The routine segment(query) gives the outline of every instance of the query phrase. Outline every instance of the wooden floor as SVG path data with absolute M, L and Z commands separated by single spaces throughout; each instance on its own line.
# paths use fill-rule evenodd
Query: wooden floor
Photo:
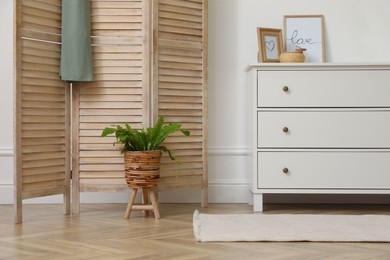
M 13 209 L 11 205 L 0 205 L 0 259 L 133 259 L 274 259 L 390 259 L 390 243 L 312 243 L 308 242 L 286 243 L 254 242 L 216 243 L 199 243 L 194 240 L 192 229 L 192 214 L 200 205 L 188 204 L 160 204 L 161 219 L 156 221 L 153 217 L 145 218 L 138 212 L 134 212 L 129 220 L 123 219 L 126 204 L 82 204 L 80 215 L 62 216 L 62 205 L 24 205 L 24 224 L 13 225 Z M 266 205 L 266 214 L 281 214 L 285 213 L 300 214 L 318 213 L 323 214 L 390 214 L 390 205 L 382 206 L 320 205 L 275 205 Z M 202 209 L 201 212 L 216 213 L 252 213 L 251 207 L 243 204 L 211 204 L 208 209 Z

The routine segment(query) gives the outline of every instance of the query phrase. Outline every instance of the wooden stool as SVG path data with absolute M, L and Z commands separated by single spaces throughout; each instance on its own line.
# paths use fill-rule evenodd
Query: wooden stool
M 128 219 L 132 210 L 142 210 L 145 212 L 145 216 L 149 216 L 149 211 L 153 211 L 156 219 L 160 219 L 160 216 L 155 191 L 153 188 L 146 188 L 144 187 L 139 189 L 142 189 L 143 197 L 143 204 L 139 205 L 134 205 L 134 202 L 137 194 L 138 188 L 131 187 L 132 191 L 130 197 L 126 210 L 124 217 L 126 219 Z M 151 204 L 149 204 L 149 197 L 150 199 Z

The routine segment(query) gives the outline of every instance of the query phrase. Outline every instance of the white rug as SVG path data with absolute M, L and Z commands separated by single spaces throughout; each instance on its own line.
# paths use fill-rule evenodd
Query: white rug
M 390 242 L 390 215 L 319 215 L 297 214 L 263 214 L 259 213 L 253 214 L 205 214 L 195 211 L 193 218 L 193 222 L 194 234 L 197 241 L 205 242 L 220 241 L 306 241 L 339 242 Z

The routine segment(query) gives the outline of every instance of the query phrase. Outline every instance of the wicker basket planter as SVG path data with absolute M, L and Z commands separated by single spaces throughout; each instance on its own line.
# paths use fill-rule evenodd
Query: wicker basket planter
M 158 181 L 160 177 L 160 172 L 161 150 L 153 150 L 151 151 L 131 151 L 125 152 L 124 158 L 125 170 L 125 176 L 127 184 L 131 188 L 146 188 L 148 189 L 156 187 Z

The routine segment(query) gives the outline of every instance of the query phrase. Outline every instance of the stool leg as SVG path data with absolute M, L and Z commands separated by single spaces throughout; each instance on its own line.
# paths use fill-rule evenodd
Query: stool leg
M 154 214 L 156 219 L 160 219 L 160 216 L 158 206 L 158 202 L 157 202 L 154 189 L 150 189 L 149 194 L 150 192 L 150 199 L 153 206 L 153 208 Z
M 130 215 L 132 206 L 133 206 L 137 193 L 138 188 L 132 188 L 132 190 L 129 200 L 124 217 L 126 219 L 128 219 Z
M 149 189 L 145 188 L 142 188 L 143 196 L 143 203 L 144 205 L 148 205 L 149 203 Z M 144 210 L 144 212 L 145 216 L 149 216 L 149 210 Z

